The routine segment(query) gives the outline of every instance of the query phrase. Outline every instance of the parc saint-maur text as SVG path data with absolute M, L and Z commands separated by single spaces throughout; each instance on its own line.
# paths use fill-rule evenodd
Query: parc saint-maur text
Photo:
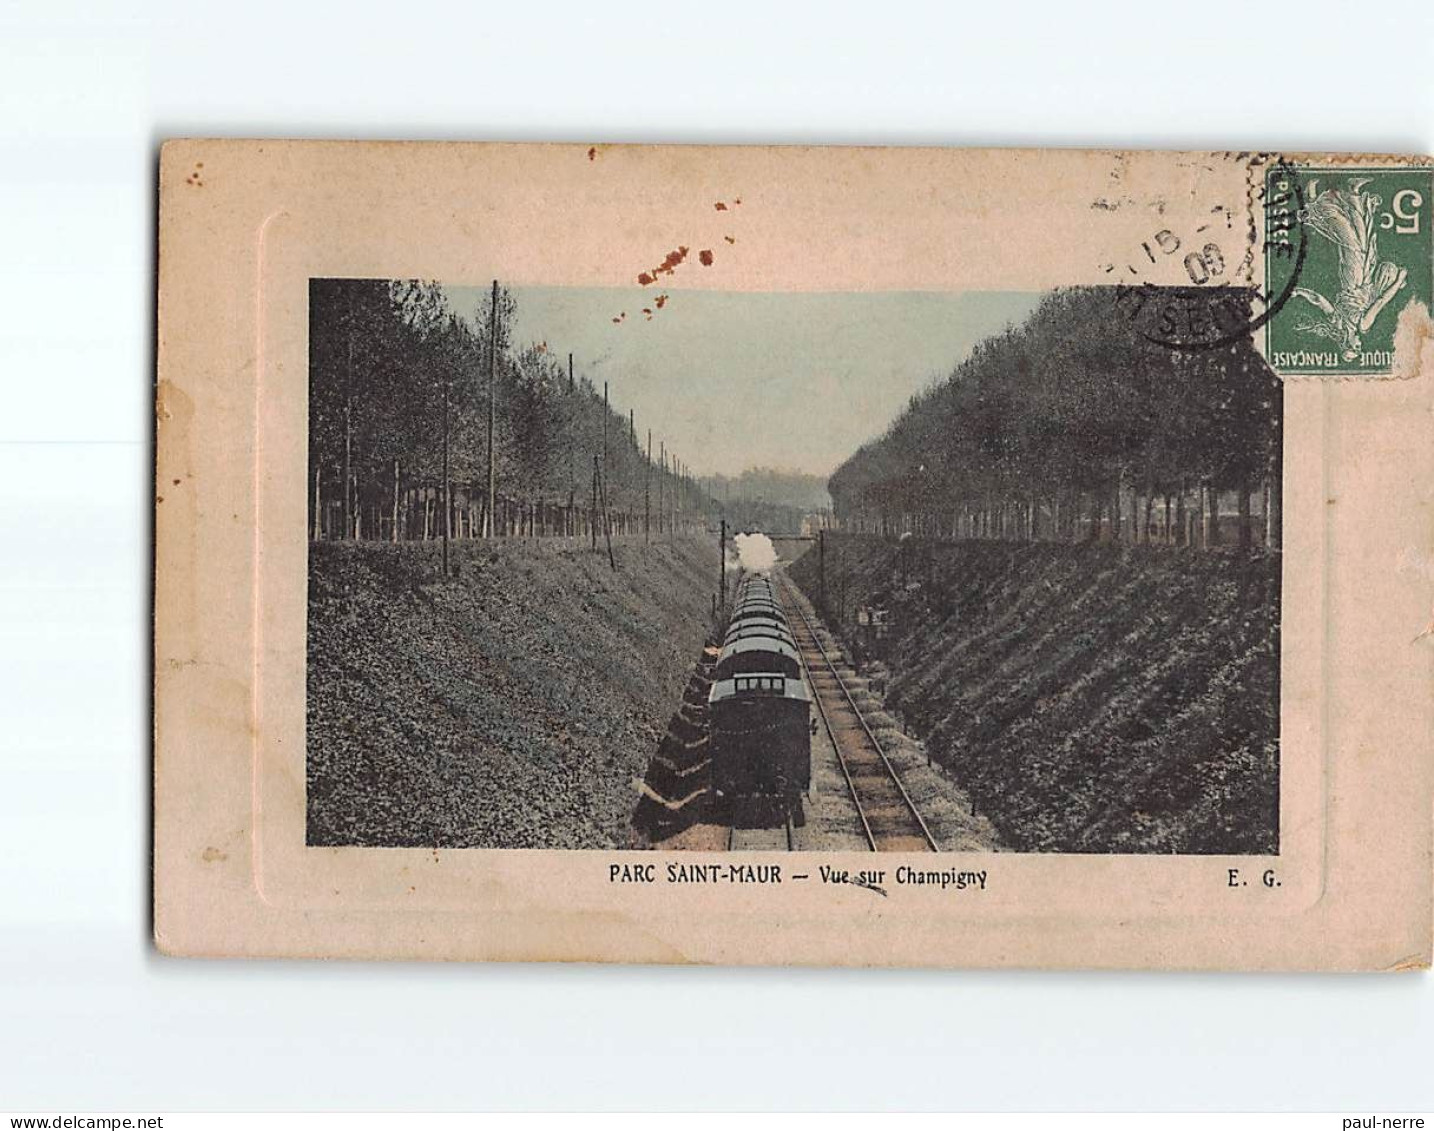
M 890 883 L 900 886 L 929 886 L 945 890 L 986 889 L 988 877 L 987 870 L 925 869 L 902 865 L 893 870 L 872 868 L 852 870 L 821 865 L 813 872 L 783 871 L 782 864 L 714 862 L 670 862 L 663 865 L 652 863 L 613 863 L 608 866 L 608 882 L 614 884 L 756 885 L 815 881 L 825 884 L 849 884 L 878 889 Z

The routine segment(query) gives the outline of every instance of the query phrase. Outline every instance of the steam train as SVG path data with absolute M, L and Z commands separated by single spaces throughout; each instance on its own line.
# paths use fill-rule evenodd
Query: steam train
M 801 794 L 810 788 L 811 693 L 802 674 L 800 655 L 769 578 L 755 574 L 740 582 L 709 695 L 710 742 L 713 786 L 719 798 L 749 811 L 755 806 L 776 824 L 790 815 L 798 825 L 802 822 Z

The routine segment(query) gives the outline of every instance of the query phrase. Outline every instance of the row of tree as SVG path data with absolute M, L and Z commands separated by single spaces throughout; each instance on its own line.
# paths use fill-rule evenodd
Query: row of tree
M 311 538 L 404 540 L 519 535 L 657 534 L 705 524 L 714 503 L 704 486 L 661 440 L 653 451 L 651 431 L 639 435 L 634 418 L 612 409 L 606 392 L 575 372 L 571 354 L 564 359 L 538 344 L 518 348 L 511 341 L 516 305 L 512 294 L 497 284 L 470 318 L 453 309 L 441 285 L 413 280 L 312 279 L 309 288 Z
M 1150 340 L 1123 317 L 1114 288 L 1078 288 L 1051 292 L 1025 322 L 981 343 L 949 376 L 916 396 L 883 436 L 863 446 L 836 470 L 828 484 L 838 525 L 847 530 L 937 537 L 1066 540 L 1094 539 L 1207 547 L 1223 544 L 1280 546 L 1281 385 L 1246 337 L 1216 348 L 1188 351 Z

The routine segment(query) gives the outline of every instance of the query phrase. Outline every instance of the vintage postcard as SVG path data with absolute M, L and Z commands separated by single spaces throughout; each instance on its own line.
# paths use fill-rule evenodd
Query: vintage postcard
M 1429 965 L 1434 714 L 1434 322 L 1434 162 L 1388 155 L 183 141 L 164 146 L 160 174 L 155 623 L 155 937 L 166 954 L 856 965 L 1399 970 Z

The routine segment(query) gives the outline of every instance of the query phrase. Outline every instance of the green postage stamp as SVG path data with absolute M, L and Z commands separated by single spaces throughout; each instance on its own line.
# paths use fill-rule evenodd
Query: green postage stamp
M 1430 241 L 1434 204 L 1434 171 L 1427 167 L 1310 167 L 1281 164 L 1269 168 L 1266 179 L 1266 260 L 1268 293 L 1286 298 L 1266 321 L 1266 353 L 1271 367 L 1282 375 L 1381 376 L 1394 372 L 1396 327 L 1404 310 L 1415 303 L 1429 310 L 1434 259 Z

